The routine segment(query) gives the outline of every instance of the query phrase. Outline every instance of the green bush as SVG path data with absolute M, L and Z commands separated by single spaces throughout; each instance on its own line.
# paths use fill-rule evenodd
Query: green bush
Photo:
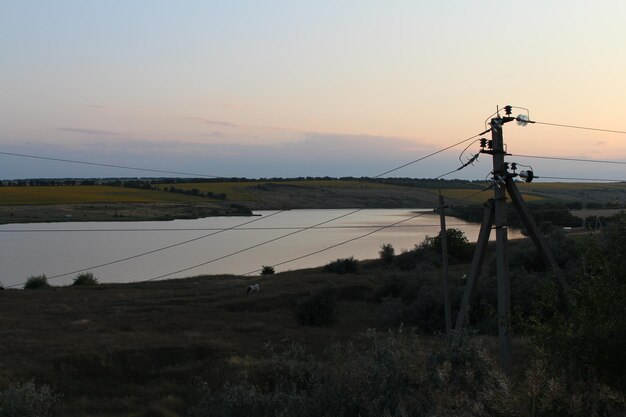
M 622 302 L 626 297 L 626 274 L 622 268 L 624 261 L 620 254 L 626 253 L 626 218 L 624 224 L 614 223 L 606 227 L 604 232 L 597 238 L 590 236 L 581 244 L 580 266 L 569 295 L 568 312 L 564 313 L 558 309 L 556 287 L 552 292 L 547 292 L 537 300 L 537 310 L 544 313 L 536 315 L 530 330 L 538 346 L 546 352 L 549 361 L 568 373 L 568 379 L 580 381 L 591 386 L 606 384 L 622 391 L 626 389 L 626 364 L 623 359 L 623 350 L 626 345 L 626 311 Z
M 16 383 L 12 384 L 6 389 L 0 392 L 0 417 L 47 417 L 52 415 L 52 407 L 57 402 L 57 398 L 46 384 L 38 387 L 32 382 L 25 383 Z
M 448 228 L 446 231 L 447 245 L 447 249 L 449 260 L 451 264 L 471 261 L 473 253 L 472 246 L 462 230 L 454 228 Z M 441 237 L 439 235 L 432 237 L 427 237 L 422 244 L 422 247 L 431 249 L 435 254 L 441 254 Z
M 407 284 L 406 279 L 403 279 L 394 274 L 390 276 L 385 277 L 383 282 L 381 286 L 377 288 L 374 292 L 374 300 L 379 301 L 388 297 L 397 298 L 401 297 Z
M 295 310 L 295 315 L 299 324 L 309 326 L 327 326 L 332 324 L 335 320 L 335 309 L 336 305 L 335 296 L 336 291 L 332 288 L 325 288 L 301 299 L 297 304 Z
M 43 275 L 32 276 L 27 279 L 25 284 L 24 285 L 24 289 L 32 289 L 49 288 L 50 286 L 47 279 L 46 275 L 42 274 Z
M 98 285 L 99 281 L 93 274 L 89 272 L 78 274 L 74 280 L 72 285 L 77 286 L 85 286 Z
M 275 274 L 275 268 L 272 266 L 263 266 L 261 271 L 261 275 L 264 276 L 271 275 Z
M 308 355 L 300 345 L 294 344 L 285 351 L 273 354 L 267 366 L 268 378 L 256 385 L 248 375 L 212 390 L 207 383 L 199 383 L 199 399 L 189 413 L 189 417 L 267 417 L 272 416 L 307 417 L 331 416 L 352 417 L 451 417 L 500 417 L 509 416 L 526 417 L 549 416 L 555 417 L 624 416 L 624 401 L 619 392 L 605 391 L 587 392 L 589 387 L 569 385 L 540 353 L 530 359 L 525 370 L 517 375 L 514 383 L 502 373 L 493 358 L 465 334 L 454 334 L 442 341 L 443 346 L 426 347 L 419 336 L 400 328 L 397 332 L 389 332 L 381 336 L 372 330 L 367 330 L 367 340 L 355 347 L 351 344 L 331 346 L 318 356 Z
M 358 273 L 358 262 L 353 256 L 348 258 L 340 258 L 327 264 L 323 268 L 323 272 L 328 272 L 340 274 L 353 273 Z
M 383 264 L 388 265 L 392 263 L 395 255 L 395 250 L 391 244 L 383 244 L 379 253 L 380 258 L 383 263 Z

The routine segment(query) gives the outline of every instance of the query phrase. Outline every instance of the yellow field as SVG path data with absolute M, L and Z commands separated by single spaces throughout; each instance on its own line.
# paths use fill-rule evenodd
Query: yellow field
M 489 199 L 489 198 L 493 197 L 493 190 L 488 190 L 482 193 L 476 194 L 478 191 L 477 189 L 442 189 L 441 191 L 444 196 L 453 199 L 468 199 L 465 201 L 472 203 L 482 203 Z M 532 195 L 526 193 L 522 193 L 524 200 L 528 202 L 539 201 L 544 200 L 544 198 L 538 196 Z M 434 193 L 438 193 L 439 191 L 429 190 Z M 471 195 L 475 194 L 474 196 Z
M 216 194 L 225 193 L 229 201 L 248 201 L 256 199 L 247 189 L 268 184 L 290 185 L 300 187 L 348 188 L 366 188 L 370 189 L 377 188 L 381 188 L 398 187 L 391 185 L 356 181 L 340 180 L 303 180 L 301 181 L 261 181 L 239 182 L 222 182 L 161 184 L 155 185 L 161 189 L 166 189 L 172 186 L 179 189 L 190 190 L 194 188 L 199 190 L 203 193 L 212 192 Z
M 605 189 L 626 190 L 626 183 L 574 183 L 552 182 L 541 183 L 537 182 L 538 183 L 517 183 L 518 187 L 522 190 L 530 191 L 535 190 L 600 190 Z
M 203 200 L 202 198 L 166 192 L 108 186 L 39 186 L 35 187 L 0 187 L 0 205 L 34 205 L 57 204 L 98 203 L 132 202 L 141 203 L 174 202 L 197 202 Z

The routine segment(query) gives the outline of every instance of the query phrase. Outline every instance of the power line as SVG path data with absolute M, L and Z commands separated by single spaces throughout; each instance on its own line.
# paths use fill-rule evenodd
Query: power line
M 241 226 L 246 225 L 289 210 L 285 209 L 260 218 L 255 219 L 226 229 L 216 231 L 212 233 L 170 245 L 150 251 L 119 259 L 93 266 L 55 275 L 48 278 L 50 280 L 73 274 L 114 264 L 137 258 L 179 246 L 212 236 L 222 232 L 235 229 Z M 375 179 L 438 154 L 480 136 L 480 133 L 470 137 L 414 160 L 384 172 L 373 177 Z M 263 243 L 253 246 L 256 247 L 308 230 L 313 227 L 319 226 L 361 211 L 365 209 L 361 208 L 353 211 L 345 215 L 339 216 L 325 222 L 320 223 L 310 227 L 295 231 Z M 148 281 L 155 280 L 160 278 L 178 273 L 229 257 L 254 248 L 250 247 L 241 250 L 196 266 L 177 271 L 157 277 L 146 280 Z M 346 189 L 353 188 L 356 184 L 342 188 L 334 192 L 330 192 L 331 196 Z M 436 177 L 437 180 L 457 170 Z M 6 286 L 8 288 L 23 285 L 24 283 Z M 66 160 L 66 162 L 75 162 L 70 160 Z M 19 156 L 24 156 L 20 154 L 13 154 Z M 407 189 L 403 194 L 411 190 Z
M 534 176 L 534 178 L 545 179 L 554 179 L 567 180 L 586 181 L 590 181 L 611 182 L 622 182 L 626 181 L 626 180 L 622 179 L 609 179 L 589 178 L 567 177 L 544 176 Z
M 109 164 L 93 162 L 75 160 L 41 156 L 0 151 L 0 155 L 12 156 L 35 159 L 77 164 L 113 168 L 124 169 L 157 173 L 162 173 L 209 178 L 223 178 L 223 176 L 219 176 L 184 172 L 164 170 L 120 165 Z
M 236 229 L 238 227 L 255 222 L 271 216 L 265 216 L 265 217 L 255 219 L 227 229 L 221 230 L 199 237 L 170 245 L 150 251 L 119 259 L 93 266 L 61 274 L 58 274 L 48 278 L 50 280 L 85 271 L 111 265 L 151 254 L 206 238 L 228 230 Z M 446 147 L 414 160 L 406 163 L 377 175 L 373 179 L 377 178 L 421 161 L 425 159 L 438 154 L 480 136 L 480 133 Z M 345 187 L 329 194 L 332 196 L 343 190 L 355 187 L 355 184 L 349 187 Z M 16 156 L 26 156 L 22 154 L 13 154 L 5 152 L 0 152 L 0 154 L 5 154 Z M 270 214 L 273 216 L 289 210 L 287 209 Z M 307 229 L 301 229 L 287 235 L 299 233 Z M 6 287 L 9 288 L 25 284 L 21 283 Z M 349 215 L 355 213 L 364 209 L 358 209 L 348 214 Z M 78 162 L 70 160 L 60 160 L 64 162 Z M 329 222 L 345 216 L 340 216 L 328 221 Z M 169 274 L 163 276 L 171 275 L 182 271 L 177 271 Z M 438 177 L 439 178 L 449 174 L 449 172 Z M 327 222 L 324 222 L 314 226 L 319 226 Z M 49 159 L 43 157 L 37 159 Z M 55 161 L 60 159 L 53 158 Z
M 241 226 L 252 223 L 259 220 L 259 218 L 228 228 L 219 230 L 209 234 L 190 239 L 153 250 L 103 263 L 85 268 L 83 268 L 49 277 L 48 280 L 51 280 L 73 274 L 112 265 L 158 252 L 186 244 L 206 238 L 235 228 Z M 263 217 L 266 218 L 276 215 L 283 211 L 278 211 Z M 21 282 L 23 283 L 5 286 L 8 288 L 20 286 L 26 282 Z
M 360 208 L 347 213 L 309 227 L 291 232 L 286 234 L 245 248 L 198 264 L 169 273 L 160 275 L 140 282 L 154 281 L 155 280 L 183 272 L 221 260 L 226 258 L 231 257 L 255 248 L 274 242 L 311 229 L 351 215 L 363 210 L 365 209 Z
M 60 232 L 66 233 L 79 232 L 167 232 L 174 231 L 178 232 L 191 231 L 265 231 L 292 230 L 301 230 L 307 228 L 307 226 L 293 226 L 291 227 L 255 227 L 230 229 L 218 228 L 185 228 L 163 229 L 156 228 L 152 229 L 0 229 L 0 233 L 37 233 Z M 330 226 L 312 227 L 311 230 L 346 229 L 368 229 L 380 227 L 384 225 L 347 225 L 343 226 Z M 397 228 L 430 227 L 440 226 L 437 224 L 421 224 L 408 226 L 404 225 L 394 226 Z M 467 224 L 453 224 L 452 226 L 464 226 Z
M 272 265 L 272 267 L 280 266 L 289 263 L 311 256 L 360 239 L 371 235 L 385 229 L 392 227 L 396 227 L 402 223 L 403 223 L 421 216 L 428 213 L 420 213 L 406 219 L 393 223 L 389 225 L 382 226 L 373 231 L 367 233 L 341 242 L 310 253 L 286 260 Z M 487 190 L 481 190 L 463 199 L 463 200 L 467 200 Z M 258 269 L 244 274 L 244 276 L 259 272 L 263 269 Z
M 509 154 L 509 156 L 522 157 L 527 158 L 538 159 L 557 160 L 579 162 L 598 163 L 611 164 L 626 165 L 626 161 L 597 160 L 590 159 L 576 158 L 563 157 L 547 156 L 529 155 L 517 154 Z
M 303 229 L 298 230 L 260 243 L 204 262 L 196 265 L 148 279 L 140 282 L 146 282 L 155 280 L 197 268 L 247 251 L 291 236 L 331 222 L 351 215 L 364 210 L 364 208 L 359 208 L 348 213 Z M 470 163 L 468 163 L 455 170 L 440 175 L 434 178 L 438 179 L 464 168 Z M 475 138 L 478 134 L 473 136 L 448 147 L 443 149 L 446 150 Z M 429 156 L 432 156 L 443 151 L 441 150 L 432 153 L 424 157 L 415 160 L 410 163 L 418 162 Z M 484 191 L 484 189 L 461 200 L 462 201 L 470 198 Z M 379 176 L 393 171 L 410 164 L 405 164 L 400 167 L 392 170 L 387 171 Z M 405 190 L 402 195 L 410 190 Z
M 532 123 L 552 126 L 569 128 L 586 130 L 597 131 L 612 133 L 622 134 L 626 134 L 626 131 L 606 129 L 600 128 L 588 127 L 572 125 L 543 122 L 537 121 L 533 121 Z
M 320 253 L 337 247 L 366 237 L 383 230 L 387 229 L 391 227 L 396 227 L 401 224 L 421 216 L 426 213 L 420 213 L 406 219 L 396 222 L 390 225 L 382 226 L 374 230 L 362 235 L 349 239 L 345 240 L 341 242 L 307 254 L 303 255 L 272 265 L 272 267 L 280 266 L 289 263 L 308 257 L 315 255 Z M 259 272 L 263 269 L 258 269 L 253 271 L 242 274 L 244 276 Z

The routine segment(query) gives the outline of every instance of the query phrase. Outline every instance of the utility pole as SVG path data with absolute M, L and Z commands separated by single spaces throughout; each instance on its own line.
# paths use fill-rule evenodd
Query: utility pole
M 498 325 L 499 343 L 503 368 L 508 373 L 511 367 L 511 340 L 510 323 L 511 307 L 509 267 L 508 258 L 508 236 L 506 224 L 506 213 L 505 209 L 506 195 L 506 178 L 508 173 L 504 163 L 505 153 L 504 149 L 502 127 L 505 123 L 515 119 L 509 116 L 503 119 L 499 115 L 491 120 L 492 148 L 491 153 L 493 157 L 494 202 L 494 215 L 496 234 L 496 253 L 498 308 Z
M 451 312 L 450 297 L 448 281 L 448 261 L 447 238 L 447 232 L 445 220 L 445 212 L 444 197 L 439 190 L 439 208 L 441 229 L 440 234 L 440 239 L 442 254 L 442 271 L 443 293 L 444 298 L 445 330 L 447 335 L 452 328 L 452 323 Z
M 481 152 L 493 155 L 493 177 L 494 197 L 485 204 L 484 214 L 478 239 L 455 327 L 457 331 L 462 329 L 466 322 L 471 302 L 475 294 L 492 227 L 496 228 L 496 249 L 499 341 L 502 365 L 506 373 L 510 373 L 511 365 L 511 307 L 508 253 L 508 239 L 505 207 L 507 192 L 545 264 L 553 270 L 562 290 L 563 301 L 565 301 L 569 287 L 547 243 L 541 234 L 513 179 L 518 176 L 531 183 L 533 176 L 532 171 L 515 173 L 515 165 L 512 163 L 513 173 L 508 172 L 508 164 L 503 161 L 506 154 L 504 147 L 502 128 L 505 123 L 515 120 L 522 126 L 532 122 L 526 114 L 511 118 L 512 106 L 505 106 L 506 117 L 501 117 L 498 111 L 490 123 L 492 140 L 481 138 Z

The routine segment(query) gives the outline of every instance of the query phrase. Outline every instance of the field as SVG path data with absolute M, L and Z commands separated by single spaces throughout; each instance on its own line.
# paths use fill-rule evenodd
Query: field
M 294 407 L 309 407 L 305 416 L 331 415 L 362 416 L 394 415 L 383 412 L 385 400 L 394 407 L 412 406 L 410 416 L 424 415 L 419 407 L 426 407 L 432 416 L 491 416 L 491 407 L 500 407 L 498 415 L 536 416 L 541 415 L 624 415 L 624 396 L 614 375 L 621 375 L 615 359 L 623 355 L 623 310 L 621 304 L 624 286 L 603 271 L 622 267 L 623 228 L 606 227 L 621 232 L 615 241 L 597 240 L 599 246 L 587 245 L 586 259 L 601 259 L 577 292 L 582 304 L 571 304 L 572 328 L 561 334 L 562 320 L 542 323 L 536 336 L 550 328 L 551 358 L 574 364 L 570 375 L 562 363 L 552 367 L 529 333 L 538 327 L 528 317 L 535 307 L 557 314 L 558 305 L 550 292 L 551 273 L 527 274 L 537 256 L 529 240 L 510 241 L 512 296 L 513 360 L 511 373 L 506 378 L 497 364 L 496 280 L 488 265 L 493 265 L 494 245 L 490 245 L 477 297 L 471 308 L 470 326 L 478 333 L 460 343 L 436 335 L 443 327 L 440 256 L 434 241 L 391 257 L 391 261 L 375 260 L 353 263 L 349 271 L 345 262 L 335 263 L 334 273 L 321 268 L 291 271 L 263 277 L 209 276 L 150 282 L 0 291 L 0 391 L 17 381 L 49 386 L 57 397 L 53 416 L 78 417 L 276 416 L 270 410 L 276 398 Z M 450 233 L 449 247 L 455 261 L 448 268 L 453 307 L 460 302 L 473 247 L 460 237 Z M 332 294 L 335 319 L 322 326 L 310 326 L 295 317 L 307 296 L 318 293 Z M 565 265 L 576 260 L 588 234 L 570 241 L 563 235 L 551 233 L 551 245 Z M 330 414 L 314 413 L 324 398 L 361 408 L 351 413 L 340 407 Z M 308 317 L 318 318 L 330 304 L 309 304 Z M 579 374 L 580 363 L 602 372 L 587 379 Z M 248 294 L 246 290 L 250 283 L 260 283 L 261 292 Z M 602 327 L 587 308 L 600 313 Z M 552 414 L 548 411 L 570 409 L 574 412 Z M 188 410 L 196 405 L 204 410 L 196 414 Z M 375 405 L 377 413 L 360 413 Z M 596 375 L 613 385 L 599 384 Z M 578 354 L 580 346 L 593 355 Z
M 175 202 L 197 202 L 200 198 L 179 194 L 157 191 L 108 186 L 39 186 L 35 187 L 0 187 L 0 200 L 3 205 L 39 205 L 62 204 L 107 203 L 152 203 Z
M 336 342 L 365 343 L 364 332 L 376 325 L 371 293 L 380 281 L 373 276 L 324 274 L 314 269 L 280 274 L 261 280 L 261 293 L 246 295 L 246 286 L 259 279 L 228 276 L 202 277 L 141 284 L 108 284 L 95 287 L 65 287 L 60 290 L 0 291 L 0 330 L 3 342 L 0 346 L 0 387 L 14 380 L 34 380 L 40 384 L 46 383 L 63 396 L 58 416 L 182 416 L 187 406 L 195 378 L 204 378 L 217 386 L 241 372 L 253 372 L 266 364 L 270 355 L 266 348 L 269 341 L 278 349 L 297 341 L 313 352 L 319 352 Z M 305 327 L 298 325 L 293 314 L 294 301 L 325 285 L 339 288 L 338 322 L 331 327 Z M 433 337 L 429 343 L 437 343 Z
M 416 208 L 437 207 L 439 189 L 395 185 L 368 181 L 344 180 L 315 180 L 269 181 L 200 182 L 152 184 L 153 190 L 108 186 L 23 186 L 0 187 L 0 224 L 51 221 L 116 221 L 167 220 L 177 218 L 194 218 L 221 215 L 242 215 L 247 210 L 317 209 L 332 208 Z M 621 204 L 626 200 L 626 183 L 601 184 L 587 183 L 517 183 L 526 201 L 535 203 L 576 202 L 593 203 L 602 208 L 606 203 Z M 493 194 L 490 190 L 476 194 L 482 185 L 468 182 L 466 188 L 445 188 L 457 184 L 442 182 L 439 186 L 449 205 L 481 204 Z M 191 195 L 194 188 L 204 195 L 208 193 L 227 195 L 225 200 Z M 169 192 L 170 186 L 184 192 Z

